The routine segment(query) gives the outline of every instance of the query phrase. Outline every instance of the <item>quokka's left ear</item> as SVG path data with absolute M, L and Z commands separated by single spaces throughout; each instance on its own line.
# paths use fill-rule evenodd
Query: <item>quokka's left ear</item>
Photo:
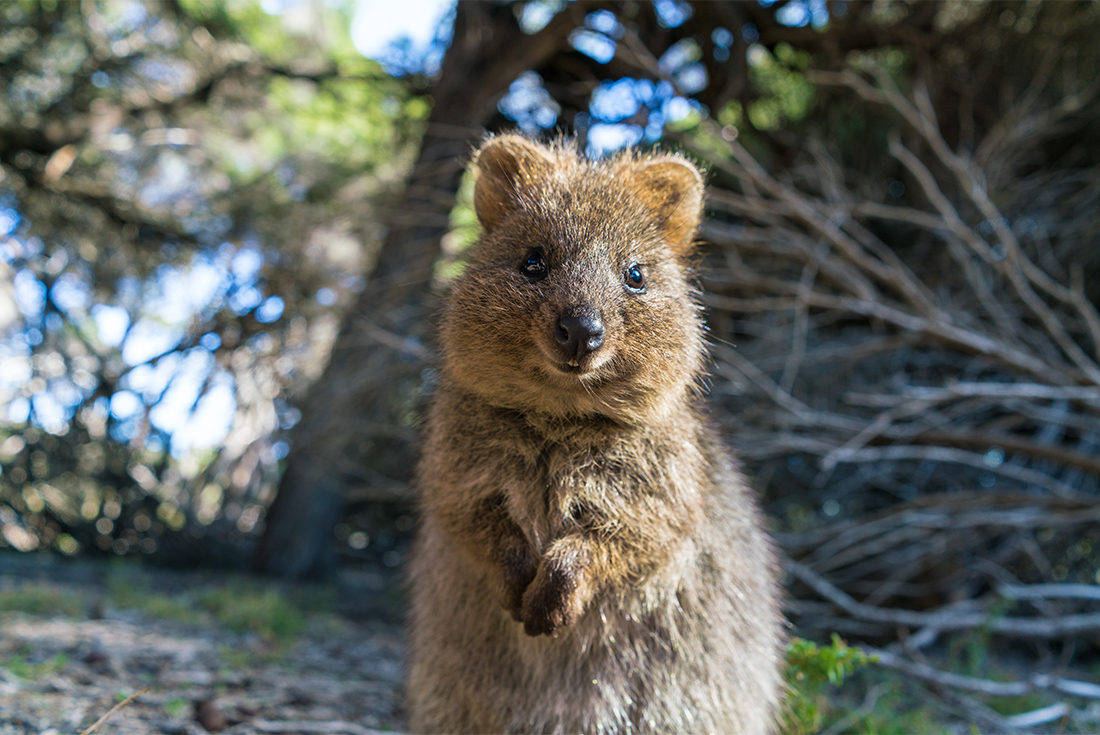
M 632 186 L 657 221 L 659 229 L 676 254 L 685 254 L 691 248 L 695 231 L 701 220 L 704 191 L 704 183 L 702 175 L 691 163 L 682 158 L 672 156 L 639 161 L 633 166 Z

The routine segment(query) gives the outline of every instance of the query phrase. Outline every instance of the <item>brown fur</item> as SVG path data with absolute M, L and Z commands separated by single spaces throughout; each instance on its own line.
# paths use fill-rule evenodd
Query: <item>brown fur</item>
M 475 209 L 485 232 L 450 296 L 443 320 L 441 380 L 431 407 L 420 469 L 422 520 L 411 563 L 409 710 L 413 733 L 763 733 L 771 731 L 779 693 L 781 626 L 771 552 L 743 477 L 732 464 L 701 413 L 698 385 L 704 357 L 703 327 L 685 266 L 701 211 L 703 183 L 694 166 L 678 156 L 642 158 L 629 154 L 598 162 L 584 160 L 568 145 L 547 147 L 508 135 L 489 140 L 476 157 Z M 605 342 L 570 369 L 554 337 L 563 313 L 598 314 Z M 548 275 L 536 281 L 520 270 L 532 246 L 544 248 Z M 641 263 L 647 289 L 639 295 L 624 286 L 624 270 Z

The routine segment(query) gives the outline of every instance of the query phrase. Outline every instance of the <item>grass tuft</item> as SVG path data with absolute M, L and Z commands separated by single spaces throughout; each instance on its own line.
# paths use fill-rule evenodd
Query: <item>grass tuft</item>
M 21 612 L 34 615 L 62 615 L 72 617 L 80 616 L 84 611 L 84 602 L 81 595 L 63 591 L 49 586 L 26 584 L 13 589 L 0 591 L 0 612 Z

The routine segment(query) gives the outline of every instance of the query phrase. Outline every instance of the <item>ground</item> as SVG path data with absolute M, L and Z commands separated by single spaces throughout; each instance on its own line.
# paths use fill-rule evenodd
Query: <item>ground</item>
M 325 585 L 289 585 L 221 571 L 176 571 L 117 560 L 64 559 L 47 555 L 22 555 L 0 552 L 0 735 L 76 733 L 89 728 L 121 701 L 148 686 L 147 690 L 109 716 L 99 734 L 312 733 L 360 735 L 403 731 L 402 687 L 404 656 L 400 571 L 385 566 L 344 569 L 337 580 Z M 991 698 L 953 691 L 878 666 L 836 637 L 831 646 L 793 639 L 788 654 L 789 691 L 781 731 L 786 735 L 814 733 L 923 733 L 1024 732 L 1035 733 L 1098 732 L 1100 702 L 1037 690 L 1020 696 Z M 981 632 L 962 633 L 926 650 L 927 662 L 943 671 L 999 681 L 1026 680 L 1038 671 L 1029 650 Z M 1039 668 L 1079 681 L 1094 682 L 1100 669 L 1058 666 L 1056 647 Z M 1017 719 L 1069 702 L 1063 714 L 1022 728 Z M 1063 657 L 1086 644 L 1062 646 Z
M 77 732 L 89 727 L 121 700 L 146 686 L 150 689 L 113 714 L 98 732 L 126 734 L 159 733 L 348 733 L 355 735 L 402 730 L 401 697 L 404 651 L 396 580 L 384 570 L 345 572 L 338 582 L 325 586 L 285 586 L 214 572 L 179 572 L 102 562 L 23 559 L 3 554 L 0 558 L 0 735 Z

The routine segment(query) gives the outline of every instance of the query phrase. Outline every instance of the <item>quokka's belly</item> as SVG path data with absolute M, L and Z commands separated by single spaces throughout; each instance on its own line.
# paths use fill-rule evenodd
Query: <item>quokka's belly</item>
M 435 719 L 409 722 L 414 732 L 650 733 L 767 732 L 766 702 L 776 697 L 767 684 L 768 674 L 748 670 L 749 660 L 758 659 L 766 643 L 731 638 L 727 628 L 759 614 L 759 610 L 736 610 L 736 600 L 715 596 L 717 580 L 705 579 L 711 566 L 687 560 L 686 576 L 678 569 L 676 587 L 602 595 L 577 622 L 554 637 L 528 636 L 502 607 L 490 570 L 479 568 L 438 537 L 421 539 L 413 563 L 413 611 L 410 630 L 410 710 L 419 715 L 435 713 Z M 751 711 L 738 711 L 747 699 L 762 702 Z

